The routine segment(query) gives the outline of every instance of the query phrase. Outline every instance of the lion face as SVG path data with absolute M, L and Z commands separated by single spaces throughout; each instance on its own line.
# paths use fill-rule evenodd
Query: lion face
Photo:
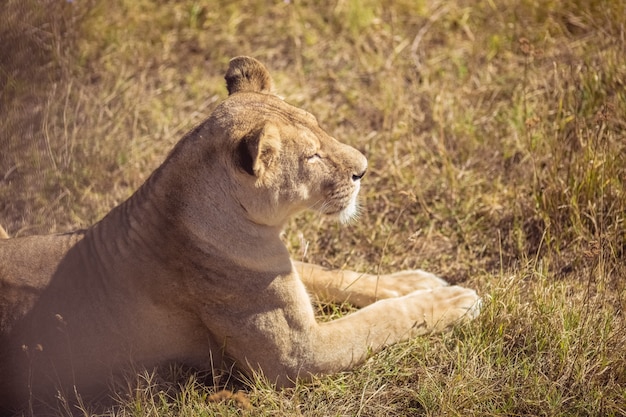
M 223 157 L 231 161 L 230 168 L 235 182 L 232 191 L 250 219 L 256 223 L 268 225 L 282 225 L 292 214 L 305 209 L 314 209 L 325 215 L 336 216 L 341 222 L 347 222 L 358 213 L 357 197 L 361 180 L 367 168 L 366 158 L 357 150 L 338 141 L 322 130 L 314 116 L 307 112 L 291 105 L 269 92 L 271 80 L 265 68 L 257 61 L 250 58 L 239 58 L 232 62 L 227 77 L 230 96 L 214 111 L 212 125 L 217 128 L 211 135 L 219 135 L 226 144 L 218 146 L 228 154 Z
M 281 144 L 277 163 L 277 177 L 274 183 L 270 180 L 270 191 L 276 195 L 278 204 L 292 206 L 294 210 L 314 209 L 324 214 L 338 217 L 340 221 L 346 222 L 356 215 L 358 210 L 357 199 L 361 180 L 367 168 L 367 162 L 364 156 L 355 149 L 339 142 L 322 130 L 313 116 L 303 111 L 287 105 L 298 117 L 293 117 L 290 123 L 285 124 L 275 130 Z M 268 122 L 270 126 L 274 126 L 274 122 Z

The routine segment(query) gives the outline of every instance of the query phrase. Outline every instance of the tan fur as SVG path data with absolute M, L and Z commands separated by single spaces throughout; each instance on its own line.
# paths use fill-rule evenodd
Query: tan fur
M 137 192 L 91 228 L 73 233 L 2 240 L 0 246 L 0 409 L 23 407 L 28 401 L 55 395 L 88 392 L 122 370 L 180 361 L 204 369 L 234 363 L 244 372 L 262 373 L 279 386 L 290 385 L 298 378 L 350 369 L 387 345 L 449 326 L 464 317 L 474 317 L 478 298 L 474 291 L 450 285 L 427 272 L 409 271 L 379 277 L 348 271 L 331 271 L 315 265 L 292 262 L 279 235 L 290 216 L 309 207 L 347 222 L 357 211 L 356 196 L 367 165 L 365 157 L 355 149 L 340 143 L 323 131 L 313 116 L 271 94 L 271 79 L 265 67 L 252 58 L 242 57 L 232 60 L 226 76 L 230 95 L 207 120 L 183 137 L 168 157 Z M 347 300 L 365 308 L 338 320 L 318 324 L 304 283 L 317 298 L 340 302 Z
M 244 393 L 240 392 L 233 392 L 229 390 L 222 390 L 210 395 L 207 399 L 208 402 L 217 402 L 215 403 L 230 402 L 234 403 L 238 408 L 244 410 L 248 410 L 253 409 L 249 399 Z

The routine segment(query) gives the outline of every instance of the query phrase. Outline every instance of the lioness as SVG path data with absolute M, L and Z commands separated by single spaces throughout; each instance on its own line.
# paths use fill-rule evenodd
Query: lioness
M 291 384 L 298 378 L 348 369 L 362 362 L 372 352 L 399 341 L 447 327 L 462 318 L 477 315 L 477 295 L 473 290 L 447 285 L 441 279 L 419 270 L 379 276 L 332 270 L 291 260 L 279 234 L 291 216 L 308 207 L 345 222 L 357 213 L 357 194 L 368 164 L 363 154 L 329 136 L 310 113 L 292 106 L 273 94 L 271 76 L 262 64 L 248 56 L 232 59 L 226 75 L 229 97 L 215 109 L 209 118 L 184 136 L 165 161 L 133 195 L 89 229 L 71 233 L 0 240 L 0 407 L 9 411 L 52 393 L 85 392 L 104 382 L 120 370 L 176 362 L 207 368 L 235 363 L 243 372 L 260 372 L 279 387 Z M 364 309 L 328 323 L 317 323 L 307 289 L 323 300 L 348 301 Z

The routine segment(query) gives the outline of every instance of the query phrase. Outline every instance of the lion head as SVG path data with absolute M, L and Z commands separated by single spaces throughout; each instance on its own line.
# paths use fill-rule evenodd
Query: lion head
M 189 140 L 201 139 L 211 143 L 207 150 L 210 155 L 200 161 L 220 160 L 222 170 L 228 170 L 220 178 L 220 186 L 229 189 L 223 193 L 234 198 L 248 219 L 258 224 L 275 226 L 284 224 L 291 215 L 304 209 L 314 209 L 326 215 L 336 216 L 341 222 L 347 222 L 358 213 L 357 196 L 361 180 L 367 168 L 366 158 L 357 150 L 338 141 L 329 135 L 321 128 L 313 115 L 289 104 L 272 92 L 272 81 L 268 71 L 261 63 L 251 57 L 238 57 L 231 60 L 226 76 L 229 97 L 217 107 L 207 121 L 189 134 Z

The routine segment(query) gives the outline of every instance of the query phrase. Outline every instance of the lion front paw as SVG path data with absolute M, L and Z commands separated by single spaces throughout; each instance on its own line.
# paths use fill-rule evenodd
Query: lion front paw
M 430 312 L 426 312 L 425 316 L 431 316 L 427 319 L 428 326 L 434 330 L 440 330 L 453 324 L 462 321 L 468 321 L 474 319 L 479 315 L 481 307 L 481 299 L 474 290 L 458 286 L 448 286 L 430 290 L 432 304 Z
M 408 270 L 381 276 L 378 279 L 378 298 L 393 298 L 407 295 L 415 291 L 428 290 L 448 286 L 447 282 L 433 274 L 418 269 L 416 270 Z

